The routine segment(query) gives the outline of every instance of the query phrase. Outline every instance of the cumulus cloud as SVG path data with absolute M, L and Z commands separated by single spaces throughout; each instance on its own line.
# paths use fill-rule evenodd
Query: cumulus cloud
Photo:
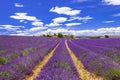
M 34 26 L 43 27 L 43 24 L 45 23 L 38 21 L 34 21 L 36 22 L 32 22 L 33 27 Z
M 83 24 L 81 23 L 66 23 L 68 24 L 64 24 L 68 27 L 73 26 L 77 26 Z
M 104 2 L 108 5 L 120 5 L 120 0 L 101 0 Z
M 19 20 L 23 20 L 34 21 L 40 21 L 34 16 L 28 16 L 27 13 L 16 13 L 13 15 L 9 17 L 15 19 Z
M 94 30 L 96 29 L 86 30 L 68 30 L 63 28 L 61 29 L 54 29 L 56 30 L 50 29 L 46 30 L 45 33 L 49 33 L 49 32 L 53 33 L 57 33 L 70 34 L 74 34 L 76 36 L 103 36 L 107 34 L 108 35 L 120 35 L 120 27 L 115 27 L 117 28 L 112 27 L 110 28 L 101 28 Z
M 24 26 L 17 26 L 6 24 L 8 25 L 0 25 L 0 29 L 4 29 L 9 31 L 13 31 L 18 30 L 21 28 L 24 28 Z
M 112 23 L 116 21 L 111 20 L 109 21 L 103 21 L 103 23 Z
M 93 18 L 89 16 L 84 16 L 86 17 L 70 17 L 70 19 L 68 19 L 65 17 L 59 17 L 52 19 L 52 23 L 48 24 L 45 25 L 48 26 L 54 26 L 52 27 L 59 26 L 63 26 L 61 25 L 70 26 L 75 26 L 83 24 L 81 23 L 76 23 L 74 22 L 63 24 L 65 22 L 77 20 L 83 21 L 85 23 L 89 20 L 93 19 Z
M 93 19 L 93 18 L 89 16 L 84 16 L 86 17 L 69 17 L 71 18 L 67 21 L 79 20 L 85 22 L 85 23 L 89 20 Z
M 19 3 L 15 3 L 14 6 L 17 7 L 23 7 L 25 6 Z
M 64 25 L 60 23 L 63 23 L 67 21 L 67 18 L 65 17 L 58 17 L 53 19 L 52 18 L 52 23 L 48 24 L 45 25 L 50 27 L 51 25 L 52 27 Z
M 51 24 L 46 24 L 46 26 L 50 27 L 54 27 L 61 26 L 63 24 L 55 23 L 49 23 Z
M 71 30 L 63 28 L 51 29 L 47 29 L 47 27 L 35 27 L 22 31 L 17 31 L 17 34 L 14 35 L 33 35 L 33 34 L 37 36 L 44 34 L 51 33 L 57 33 L 70 34 L 74 34 L 76 36 L 103 36 L 107 34 L 108 35 L 120 35 L 120 27 L 116 27 L 106 28 L 102 28 L 87 30 L 72 30 L 71 28 Z
M 9 34 L 12 35 L 18 35 L 27 36 L 25 35 L 30 36 L 34 36 L 32 35 L 38 36 L 42 34 L 47 28 L 48 27 L 43 26 L 45 27 L 40 27 L 36 26 L 38 27 L 32 27 L 29 29 L 20 30 L 16 30 L 16 34 Z
M 34 31 L 38 31 L 46 29 L 46 27 L 33 27 L 29 29 L 29 31 L 34 32 Z
M 73 10 L 72 8 L 68 7 L 54 7 L 50 9 L 50 12 L 54 12 L 58 14 L 63 14 L 71 16 L 74 16 L 80 14 L 81 10 Z
M 67 21 L 67 18 L 65 17 L 56 17 L 58 18 L 54 18 L 53 21 L 55 23 L 62 23 Z

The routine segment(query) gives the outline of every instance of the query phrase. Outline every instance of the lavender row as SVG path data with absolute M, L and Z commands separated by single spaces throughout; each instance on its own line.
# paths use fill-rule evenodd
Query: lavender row
M 36 48 L 38 49 L 34 51 L 36 52 L 30 52 L 30 53 L 26 55 L 12 60 L 6 64 L 0 67 L 0 80 L 20 80 L 24 78 L 26 74 L 27 75 L 28 75 L 32 73 L 32 70 L 37 63 L 41 61 L 44 57 L 46 55 L 52 50 L 59 41 L 59 40 L 55 42 L 50 45 L 47 45 L 42 48 L 43 49 Z
M 106 80 L 110 80 L 119 78 L 120 80 L 120 65 L 112 59 L 108 57 L 92 52 L 94 51 L 90 51 L 90 50 L 85 48 L 81 46 L 75 45 L 77 44 L 71 43 L 69 40 L 68 44 L 71 50 L 75 53 L 76 57 L 78 57 L 78 58 L 83 64 L 85 68 L 86 69 L 92 73 L 96 74 L 96 75 L 104 77 Z
M 82 42 L 79 40 L 80 41 L 73 40 L 72 42 L 78 45 L 79 46 L 81 46 L 90 50 L 98 54 L 109 57 L 118 62 L 119 64 L 120 58 L 120 50 L 114 49 L 116 48 L 111 48 L 107 47 L 94 45 L 94 43 L 92 42 L 90 42 L 91 40 L 89 42 L 89 43 Z M 88 40 L 87 39 L 87 41 L 88 41 Z
M 59 40 L 57 39 L 50 38 L 48 39 L 49 38 L 39 37 L 33 37 L 19 36 L 0 36 L 0 65 L 2 65 L 10 61 L 11 60 L 15 59 L 16 58 L 21 57 L 32 52 L 34 52 L 34 53 L 38 51 L 38 50 L 43 48 L 48 45 L 50 45 L 50 44 L 55 42 Z
M 109 38 L 107 39 L 104 38 L 100 39 L 81 39 L 75 40 L 75 39 L 72 41 L 76 41 L 80 43 L 81 45 L 86 44 L 99 46 L 103 46 L 109 48 L 117 49 L 120 50 L 120 44 L 119 46 L 120 42 L 120 38 Z
M 53 56 L 52 57 L 43 68 L 42 70 L 39 74 L 34 80 L 79 80 L 79 77 L 75 67 L 71 58 L 70 57 L 70 56 L 67 50 L 65 45 L 64 40 L 63 40 L 60 45 L 59 45 L 55 51 Z

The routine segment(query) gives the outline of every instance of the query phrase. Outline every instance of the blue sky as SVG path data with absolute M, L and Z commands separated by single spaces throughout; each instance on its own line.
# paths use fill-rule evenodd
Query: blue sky
M 86 36 L 93 35 L 106 35 L 104 34 L 113 35 L 120 35 L 120 0 L 28 0 L 30 1 L 24 0 L 2 0 L 4 1 L 0 1 L 0 35 L 36 35 L 36 36 L 49 33 L 58 33 L 69 34 L 73 34 L 77 36 L 81 36 L 86 35 Z

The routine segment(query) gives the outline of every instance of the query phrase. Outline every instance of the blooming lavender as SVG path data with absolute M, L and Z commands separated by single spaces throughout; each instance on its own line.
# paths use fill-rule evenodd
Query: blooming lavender
M 41 72 L 39 74 L 34 80 L 80 80 L 78 74 L 74 65 L 71 58 L 70 59 L 70 55 L 69 55 L 67 50 L 65 46 L 64 39 L 55 51 L 53 56 L 52 57 L 43 68 Z
M 84 45 L 89 45 L 87 41 L 87 43 L 82 43 L 80 42 L 85 42 L 83 41 L 79 42 L 81 41 L 79 40 L 78 39 L 79 43 L 73 40 L 74 41 L 69 41 L 68 44 L 72 51 L 73 51 L 80 61 L 82 61 L 82 62 L 86 69 L 92 73 L 93 73 L 99 76 L 105 77 L 105 79 L 110 80 L 112 80 L 114 78 L 120 78 L 120 64 L 116 61 L 110 57 L 108 57 L 102 54 L 103 53 L 99 54 L 101 53 L 96 53 L 96 50 L 95 52 L 96 48 L 95 50 L 91 50 L 86 46 L 87 47 L 83 46 Z M 80 43 L 83 44 L 83 45 L 80 45 Z M 89 43 L 92 44 L 92 43 L 93 42 Z
M 44 57 L 45 56 L 54 48 L 59 41 L 60 40 L 56 40 L 51 38 L 47 39 L 43 37 L 25 37 L 9 36 L 3 36 L 3 40 L 5 37 L 5 41 L 3 41 L 3 43 L 2 42 L 0 39 L 0 43 L 2 43 L 0 46 L 1 46 L 1 50 L 5 49 L 8 50 L 6 53 L 3 53 L 5 51 L 2 51 L 1 55 L 3 54 L 3 56 L 2 60 L 3 60 L 5 56 L 6 58 L 4 59 L 8 58 L 9 62 L 8 60 L 5 64 L 0 65 L 0 80 L 20 80 L 26 76 L 24 75 L 28 75 L 31 74 L 34 67 L 37 63 L 41 61 Z M 19 53 L 14 54 L 14 57 L 16 58 L 12 58 L 5 55 L 8 55 L 13 56 L 13 54 L 8 52 L 12 48 L 13 48 L 13 50 L 10 51 L 12 52 L 16 51 Z M 17 56 L 20 52 L 21 56 Z M 13 42 L 14 41 L 17 41 L 15 42 L 15 44 L 13 44 Z M 10 40 L 14 39 L 13 40 L 13 41 L 11 41 L 8 40 L 12 39 Z M 12 44 L 8 46 L 9 43 Z M 26 46 L 21 46 L 23 44 Z M 2 45 L 4 43 L 6 45 Z M 13 47 L 11 48 L 11 46 Z

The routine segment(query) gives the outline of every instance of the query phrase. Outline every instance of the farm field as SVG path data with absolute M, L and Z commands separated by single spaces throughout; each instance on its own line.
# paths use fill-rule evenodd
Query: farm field
M 25 36 L 0 36 L 0 80 L 120 80 L 120 38 L 110 38 L 90 39 L 71 39 L 59 38 L 45 37 Z

